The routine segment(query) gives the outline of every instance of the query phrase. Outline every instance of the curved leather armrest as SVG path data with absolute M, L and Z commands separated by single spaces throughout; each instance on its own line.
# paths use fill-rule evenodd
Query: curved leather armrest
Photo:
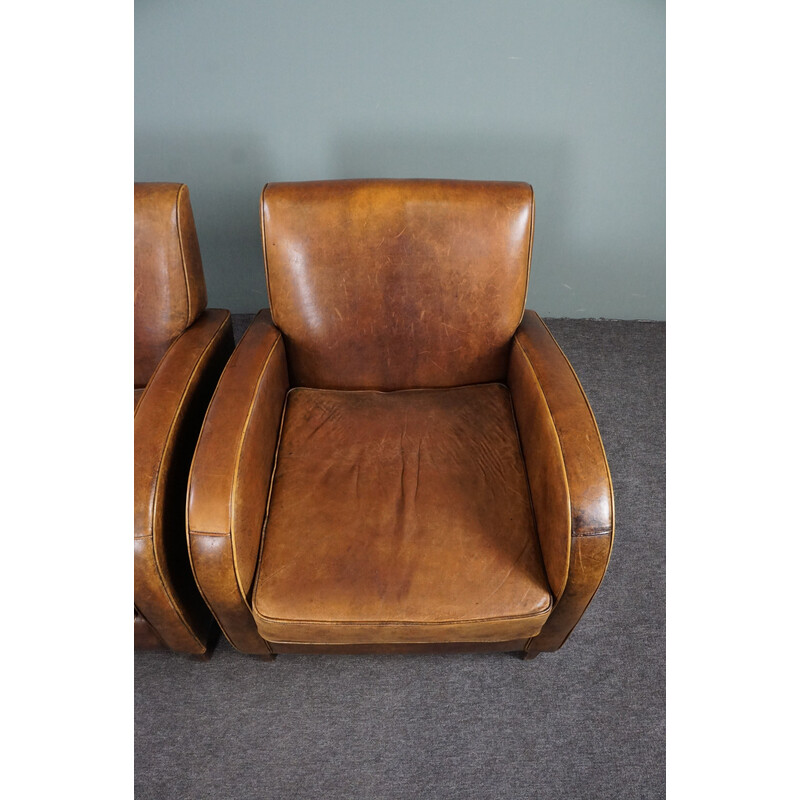
M 272 475 L 274 458 L 289 384 L 284 344 L 280 331 L 274 326 L 268 310 L 262 310 L 255 318 L 239 343 L 222 375 L 203 424 L 190 475 L 187 508 L 189 550 L 193 571 L 200 590 L 225 635 L 234 647 L 246 653 L 268 655 L 271 651 L 258 632 L 250 608 L 250 601 L 261 542 L 262 530 Z
M 203 417 L 223 367 L 234 346 L 229 311 L 208 309 L 168 349 L 135 404 L 134 422 L 134 605 L 172 650 L 202 655 L 206 650 L 209 629 L 213 623 L 193 580 L 185 540 L 185 499 L 189 468 Z
M 512 342 L 508 380 L 527 470 L 536 527 L 547 574 L 555 600 L 555 607 L 539 635 L 530 641 L 529 649 L 539 651 L 557 650 L 565 641 L 589 604 L 605 573 L 613 542 L 614 512 L 612 484 L 605 453 L 593 413 L 574 370 L 536 312 L 526 311 Z

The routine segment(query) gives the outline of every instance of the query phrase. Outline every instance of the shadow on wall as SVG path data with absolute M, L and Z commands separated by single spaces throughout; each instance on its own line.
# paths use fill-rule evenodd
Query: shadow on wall
M 253 312 L 268 306 L 260 232 L 259 199 L 262 188 L 269 178 L 272 163 L 263 137 L 238 133 L 227 135 L 137 133 L 135 139 L 135 181 L 179 181 L 188 185 L 201 248 L 210 306 L 227 308 L 234 312 Z

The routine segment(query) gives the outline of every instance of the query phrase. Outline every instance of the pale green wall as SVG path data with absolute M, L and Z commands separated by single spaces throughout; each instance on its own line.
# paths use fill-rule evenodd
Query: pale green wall
M 651 0 L 552 0 L 465 2 L 364 2 L 141 0 L 135 4 L 135 180 L 183 181 L 189 185 L 205 267 L 210 305 L 248 313 L 267 305 L 258 220 L 258 194 L 266 181 L 362 177 L 441 177 L 527 181 L 535 187 L 537 215 L 528 306 L 547 316 L 665 319 L 665 60 L 664 3 Z

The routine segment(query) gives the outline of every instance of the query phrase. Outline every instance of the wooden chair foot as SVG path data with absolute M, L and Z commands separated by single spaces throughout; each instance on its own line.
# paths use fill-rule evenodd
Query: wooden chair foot
M 535 658 L 539 655 L 540 651 L 532 650 L 523 651 L 522 656 L 523 660 L 531 660 Z
M 200 662 L 206 662 L 210 660 L 213 651 L 210 649 L 201 654 L 192 654 L 190 657 L 192 660 Z

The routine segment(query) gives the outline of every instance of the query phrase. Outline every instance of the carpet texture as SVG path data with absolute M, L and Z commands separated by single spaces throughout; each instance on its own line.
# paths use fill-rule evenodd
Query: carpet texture
M 548 325 L 576 369 L 595 412 L 610 464 L 616 499 L 616 537 L 608 572 L 592 604 L 563 648 L 526 663 L 513 654 L 416 656 L 281 656 L 270 664 L 238 654 L 222 638 L 210 661 L 202 664 L 168 652 L 135 654 L 135 784 L 137 799 L 339 798 L 380 800 L 429 799 L 641 800 L 664 797 L 665 606 L 665 323 L 548 319 Z M 252 317 L 234 316 L 237 339 Z

